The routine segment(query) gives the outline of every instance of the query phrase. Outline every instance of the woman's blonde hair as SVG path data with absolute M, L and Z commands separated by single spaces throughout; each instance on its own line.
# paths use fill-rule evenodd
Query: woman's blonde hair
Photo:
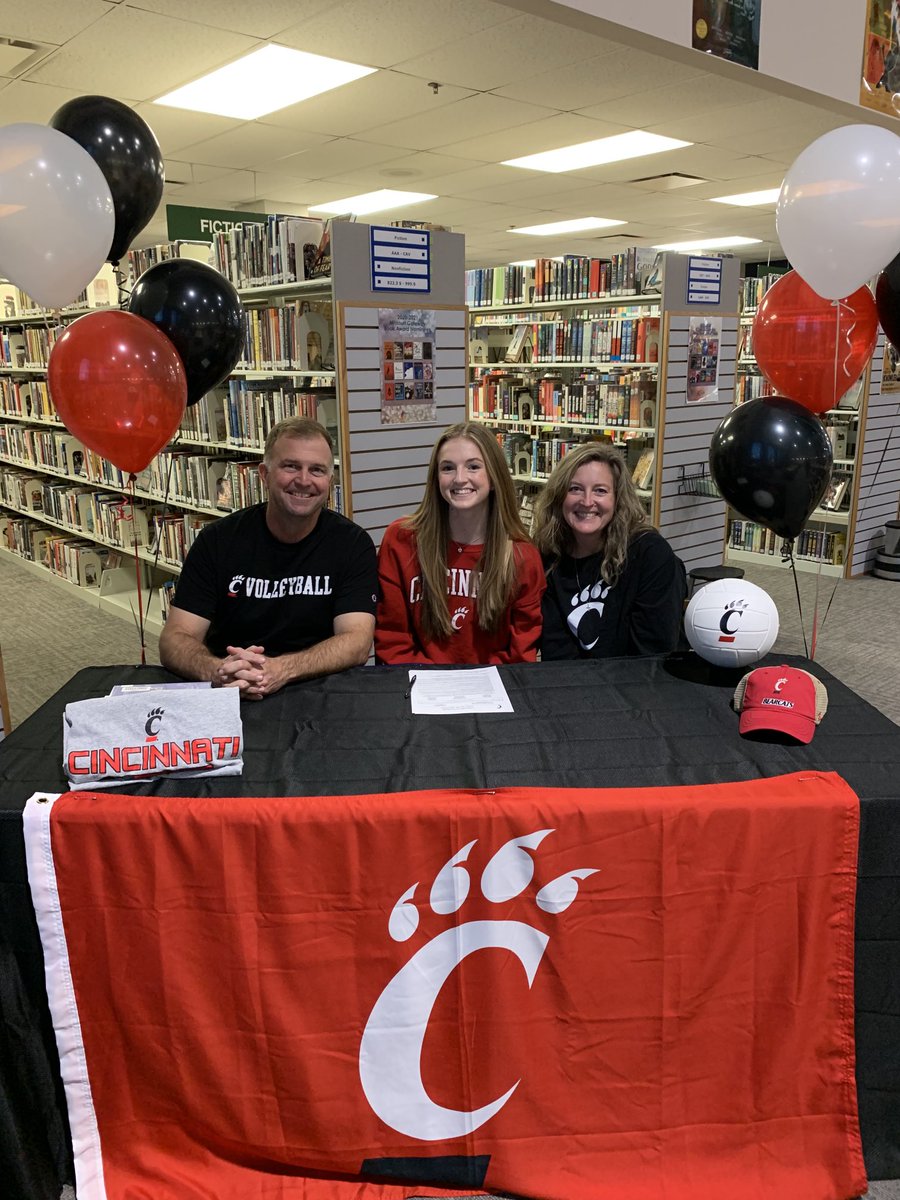
M 563 515 L 563 505 L 575 473 L 585 464 L 596 462 L 607 464 L 613 476 L 615 506 L 612 520 L 605 530 L 600 574 L 605 583 L 614 585 L 623 570 L 630 542 L 634 534 L 650 525 L 622 453 L 614 446 L 588 441 L 567 452 L 554 469 L 537 502 L 533 540 L 547 563 L 553 567 L 562 554 L 571 552 L 574 542 L 572 532 Z
M 507 464 L 495 437 L 480 424 L 465 422 L 451 426 L 442 433 L 435 445 L 430 460 L 424 496 L 417 510 L 407 521 L 416 536 L 417 553 L 422 580 L 422 625 L 427 637 L 438 640 L 449 638 L 453 633 L 447 600 L 447 549 L 450 542 L 449 508 L 440 491 L 439 464 L 443 447 L 450 439 L 465 438 L 476 445 L 484 462 L 491 487 L 488 503 L 488 518 L 486 536 L 477 568 L 480 573 L 477 596 L 477 623 L 487 633 L 496 629 L 513 596 L 518 574 L 515 543 L 529 540 L 518 513 L 515 490 Z

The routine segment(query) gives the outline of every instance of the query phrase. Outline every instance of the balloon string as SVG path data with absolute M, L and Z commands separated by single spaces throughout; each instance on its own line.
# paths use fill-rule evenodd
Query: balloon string
M 840 299 L 832 301 L 835 308 L 836 320 L 834 351 L 833 382 L 831 401 L 828 407 L 834 409 L 837 405 L 839 397 L 837 392 L 838 384 L 838 368 L 839 352 L 840 332 L 841 322 L 840 317 L 841 303 Z
M 117 289 L 117 304 L 120 309 L 126 309 L 128 306 L 128 299 L 130 295 L 130 291 L 126 286 L 128 275 L 121 268 L 118 262 L 112 264 L 112 268 Z
M 157 532 L 153 566 L 157 569 L 162 546 L 162 538 L 163 522 L 170 506 L 170 495 L 175 457 L 170 452 L 169 457 L 165 488 L 163 496 L 163 509 L 157 528 Z M 170 442 L 170 446 L 177 444 L 180 433 L 180 429 Z
M 820 629 L 824 630 L 824 626 L 829 612 L 840 581 L 836 580 L 820 624 Z
M 808 645 L 805 631 L 802 604 L 799 587 L 798 574 L 794 557 L 793 548 L 794 544 L 793 539 L 787 539 L 782 544 L 781 553 L 783 562 L 789 562 L 793 575 L 801 629 L 806 657 L 810 658 Z
M 821 556 L 818 561 L 818 567 L 816 573 L 816 577 L 814 597 L 814 607 L 811 632 L 811 648 L 809 656 L 811 661 L 815 660 L 816 649 L 817 645 L 818 625 L 819 593 L 819 586 L 822 564 Z
M 135 506 L 135 490 L 136 478 L 135 473 L 130 473 L 128 483 L 130 492 L 132 531 L 132 543 L 134 555 L 137 590 L 137 603 L 138 607 L 137 620 L 141 650 L 141 665 L 146 666 L 146 650 L 144 620 L 141 580 L 141 569 L 136 532 L 136 526 L 134 518 Z

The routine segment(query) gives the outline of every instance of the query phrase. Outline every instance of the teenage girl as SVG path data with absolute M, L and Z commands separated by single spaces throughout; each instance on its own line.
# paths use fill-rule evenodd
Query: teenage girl
M 514 486 L 502 452 L 493 435 L 477 423 L 462 423 L 448 428 L 437 441 L 431 457 L 424 496 L 414 515 L 394 521 L 385 533 L 379 553 L 380 598 L 375 635 L 375 657 L 382 663 L 464 663 L 497 664 L 535 660 L 540 632 L 542 595 L 545 585 L 541 559 L 519 519 Z

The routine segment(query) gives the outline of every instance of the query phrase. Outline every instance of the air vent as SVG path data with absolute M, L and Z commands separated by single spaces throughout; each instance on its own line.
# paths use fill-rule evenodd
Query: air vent
M 54 47 L 7 38 L 0 37 L 0 76 L 8 78 L 14 78 L 22 74 L 34 66 L 50 52 Z
M 702 178 L 678 172 L 672 172 L 665 174 L 640 178 L 629 181 L 631 185 L 647 191 L 661 193 L 709 182 Z

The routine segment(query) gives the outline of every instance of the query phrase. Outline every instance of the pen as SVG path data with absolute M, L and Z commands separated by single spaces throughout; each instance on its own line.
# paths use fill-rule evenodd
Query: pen
M 409 685 L 404 695 L 404 699 L 410 699 L 412 690 L 417 678 L 418 677 L 414 674 L 410 676 Z

